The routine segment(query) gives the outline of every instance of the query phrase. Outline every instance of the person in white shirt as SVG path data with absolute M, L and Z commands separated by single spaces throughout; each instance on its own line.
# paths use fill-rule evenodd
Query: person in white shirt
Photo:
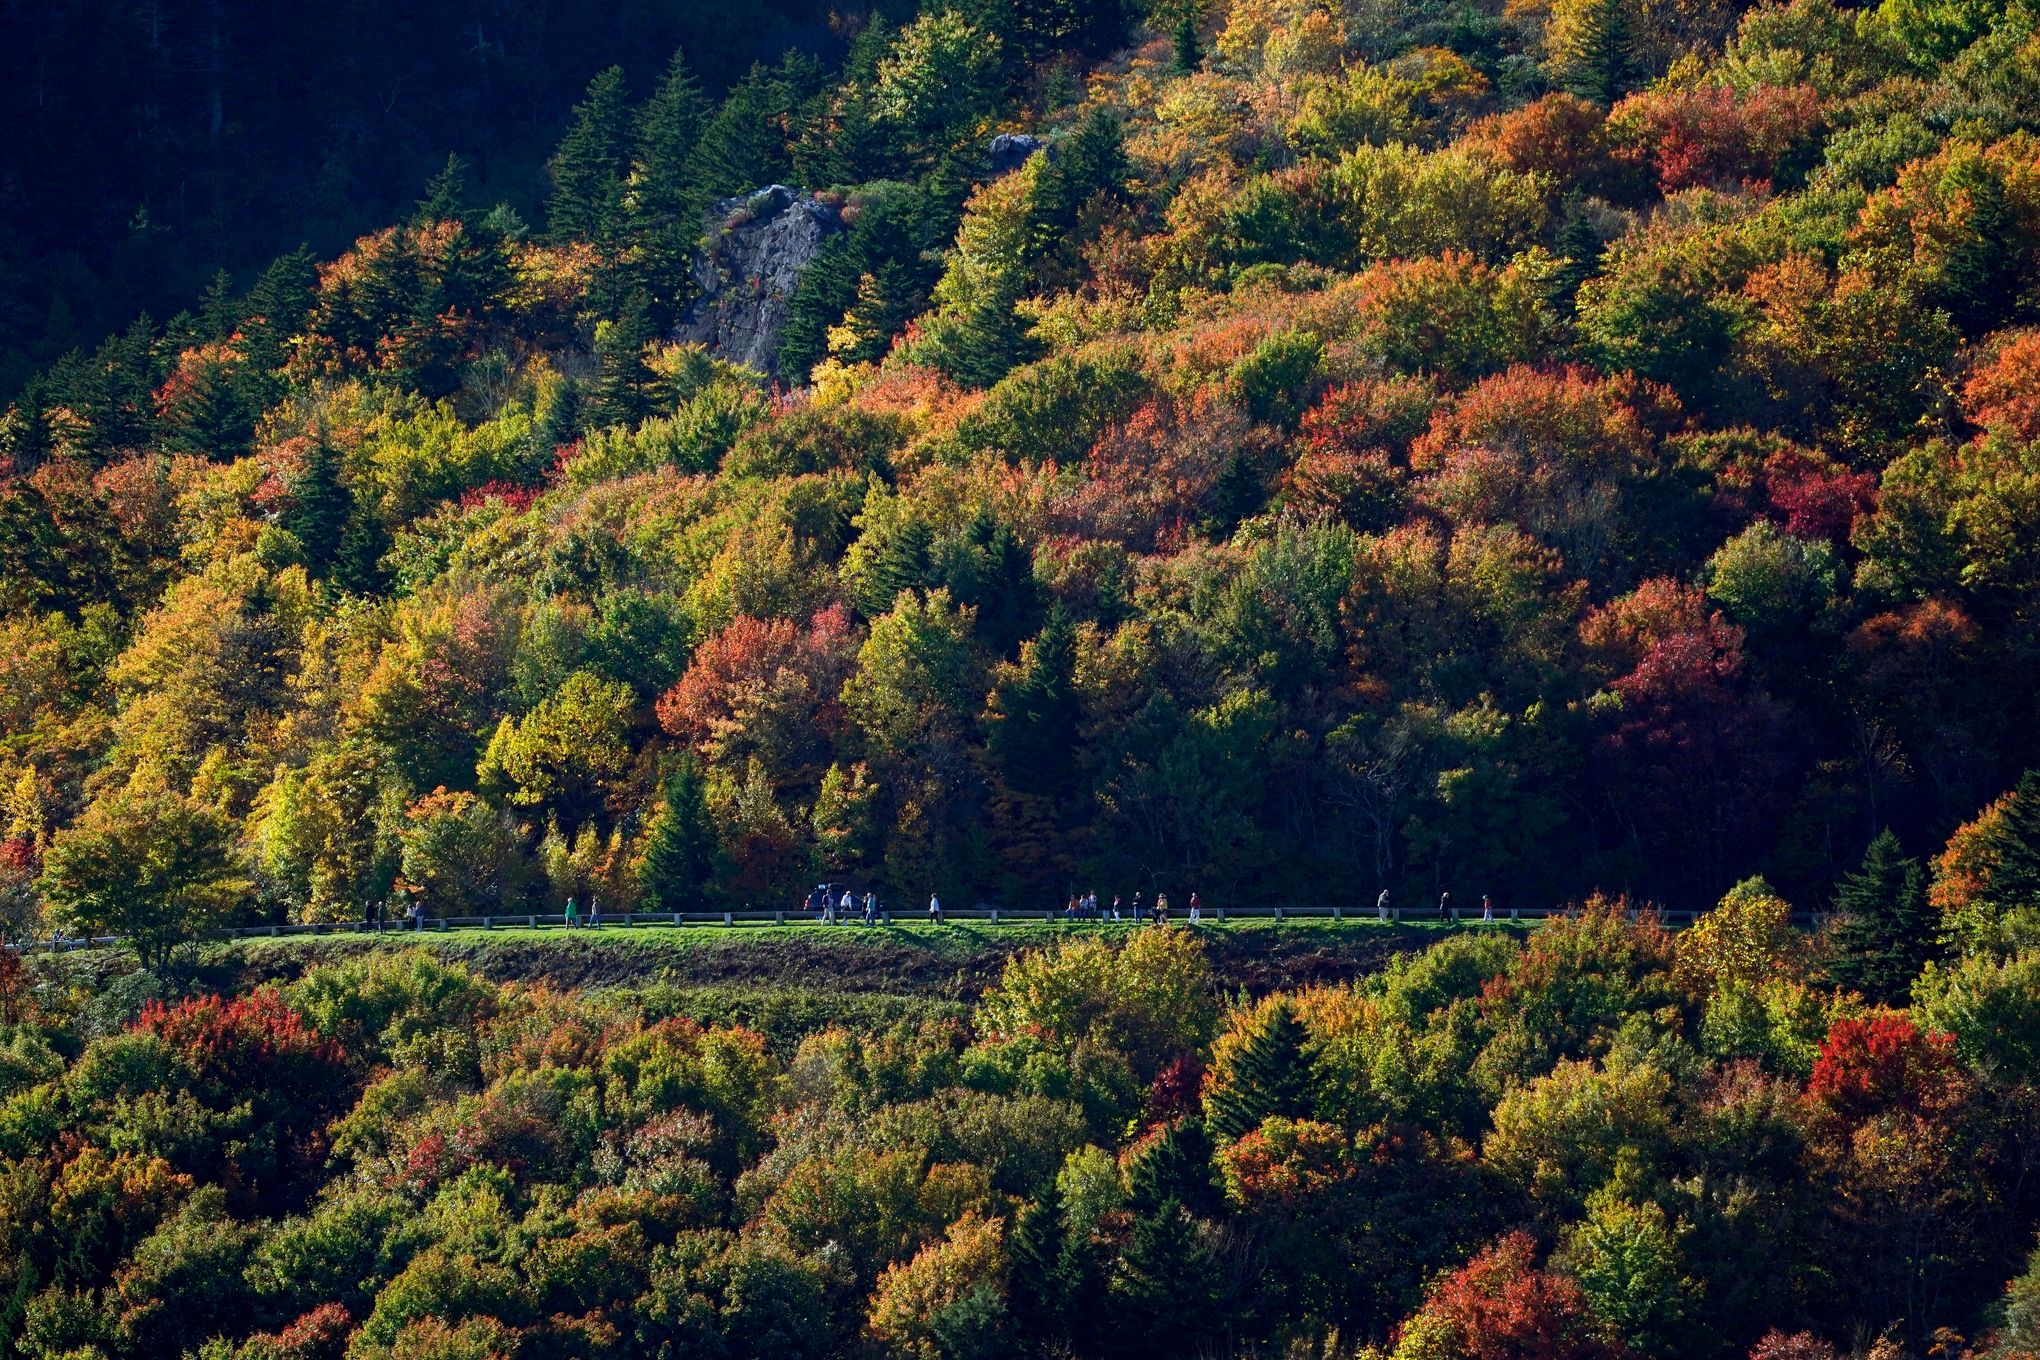
M 942 910 L 938 895 L 931 894 L 928 910 L 929 920 L 933 923 L 940 923 L 942 919 Z

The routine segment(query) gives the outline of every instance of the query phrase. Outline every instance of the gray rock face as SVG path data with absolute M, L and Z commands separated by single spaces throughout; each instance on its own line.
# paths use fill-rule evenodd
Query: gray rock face
M 773 184 L 750 195 L 720 201 L 710 215 L 704 250 L 697 253 L 694 272 L 700 294 L 682 319 L 675 337 L 704 345 L 714 356 L 779 377 L 776 352 L 800 278 L 830 237 L 843 227 L 836 208 L 784 185 Z
M 989 169 L 994 176 L 1002 176 L 1019 168 L 1036 152 L 1046 145 L 1040 138 L 1027 134 L 1007 134 L 994 136 L 988 145 Z

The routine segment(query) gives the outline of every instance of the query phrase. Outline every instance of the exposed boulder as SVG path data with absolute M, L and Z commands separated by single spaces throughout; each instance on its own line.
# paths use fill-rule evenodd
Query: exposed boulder
M 1002 133 L 992 138 L 988 147 L 989 172 L 995 177 L 1002 176 L 1020 168 L 1030 157 L 1046 145 L 1042 139 L 1029 134 Z
M 710 213 L 703 249 L 697 253 L 694 270 L 698 296 L 682 318 L 676 338 L 703 344 L 715 356 L 778 377 L 777 350 L 801 277 L 831 236 L 844 227 L 836 207 L 787 186 L 774 183 L 749 195 L 723 200 Z

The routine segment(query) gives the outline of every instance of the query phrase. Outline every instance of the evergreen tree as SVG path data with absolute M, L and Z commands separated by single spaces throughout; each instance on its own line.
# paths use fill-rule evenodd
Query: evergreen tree
M 1215 1171 L 1213 1146 L 1203 1121 L 1191 1117 L 1167 1125 L 1129 1171 L 1129 1198 L 1136 1213 L 1148 1213 L 1173 1200 L 1196 1217 L 1217 1218 L 1223 1211 L 1223 1194 Z
M 197 364 L 191 378 L 165 409 L 165 444 L 173 450 L 219 461 L 230 461 L 247 453 L 252 440 L 256 414 L 232 365 L 208 359 Z
M 730 92 L 719 109 L 704 125 L 689 162 L 688 182 L 705 204 L 721 198 L 752 192 L 782 177 L 787 166 L 785 139 L 776 126 L 786 107 L 786 92 L 771 70 L 758 63 Z
M 354 509 L 354 497 L 342 480 L 339 455 L 321 431 L 306 456 L 304 464 L 289 484 L 291 506 L 282 518 L 282 524 L 302 543 L 306 565 L 315 578 L 327 576 L 336 561 Z
M 649 299 L 640 293 L 629 300 L 619 317 L 600 326 L 595 349 L 601 366 L 588 402 L 587 416 L 590 428 L 636 424 L 652 412 L 658 381 L 644 354 L 656 333 L 649 316 Z
M 1168 1198 L 1150 1212 L 1137 1217 L 1112 1282 L 1118 1351 L 1129 1356 L 1177 1356 L 1195 1354 L 1202 1330 L 1209 1325 L 1213 1295 L 1210 1258 L 1199 1239 L 1195 1223 L 1180 1202 Z
M 1912 983 L 1926 962 L 1937 954 L 1938 921 L 1927 897 L 1925 873 L 1918 860 L 1904 856 L 1898 838 L 1887 828 L 1869 844 L 1860 869 L 1843 876 L 1836 888 L 1835 905 L 1847 918 L 1834 935 L 1841 955 L 1829 970 L 1837 983 L 1857 989 L 1871 999 L 1886 1004 L 1906 1005 Z
M 46 380 L 39 375 L 27 381 L 0 422 L 0 455 L 14 472 L 26 474 L 46 462 L 54 448 L 54 436 L 49 411 L 51 403 Z
M 630 236 L 637 255 L 635 277 L 657 303 L 669 310 L 683 303 L 691 278 L 691 254 L 702 233 L 706 197 L 690 177 L 688 164 L 710 110 L 681 52 L 675 51 L 661 85 L 638 113 L 628 206 Z
M 1096 106 L 1087 113 L 1076 129 L 1056 146 L 1054 156 L 1044 166 L 1033 197 L 1034 237 L 1040 249 L 1069 235 L 1079 224 L 1079 212 L 1095 194 L 1122 196 L 1130 171 L 1118 118 Z
M 1554 300 L 1568 310 L 1572 307 L 1580 286 L 1597 272 L 1605 247 L 1586 210 L 1583 195 L 1576 189 L 1566 195 L 1562 209 L 1561 223 L 1555 239 L 1556 251 L 1561 261 L 1553 281 Z
M 231 276 L 224 268 L 214 274 L 202 296 L 197 316 L 196 342 L 205 343 L 224 341 L 232 334 L 242 315 L 236 301 Z
M 1187 9 L 1176 24 L 1173 35 L 1173 51 L 1172 70 L 1179 75 L 1188 75 L 1198 70 L 1202 63 L 1203 57 L 1195 14 Z
M 902 590 L 923 586 L 928 582 L 932 532 L 926 522 L 908 515 L 876 540 L 866 567 L 859 577 L 856 604 L 866 617 L 875 619 L 889 611 L 894 600 Z
M 412 219 L 416 223 L 466 219 L 469 211 L 468 202 L 470 168 L 465 160 L 457 154 L 449 154 L 446 164 L 427 183 L 424 197 L 418 201 Z
M 1022 1353 L 1033 1355 L 1055 1354 L 1068 1335 L 1066 1312 L 1079 1286 L 1059 1192 L 1052 1181 L 1039 1199 L 1019 1212 L 1009 1243 L 1009 1307 Z
M 1970 209 L 1966 229 L 1951 233 L 1942 267 L 1940 292 L 1951 316 L 1967 335 L 1976 335 L 1994 328 L 2007 316 L 2019 293 L 2016 279 L 2026 255 L 2022 249 L 2020 229 L 2000 175 L 1984 164 L 1964 163 L 1952 168 L 1949 189 L 1966 197 Z
M 1993 859 L 1989 889 L 1990 897 L 1999 910 L 2040 907 L 2040 770 L 2027 770 L 2021 777 L 2013 797 L 1991 835 L 1987 847 Z
M 332 562 L 328 579 L 333 586 L 346 593 L 365 596 L 378 594 L 387 586 L 388 574 L 381 563 L 393 544 L 379 515 L 369 506 L 357 500 Z
M 317 263 L 309 248 L 303 245 L 271 262 L 249 294 L 245 304 L 239 348 L 253 382 L 281 371 L 289 359 L 289 340 L 302 332 L 316 302 Z M 264 406 L 280 394 L 278 387 L 269 389 Z
M 620 66 L 612 66 L 592 79 L 583 102 L 574 106 L 572 123 L 552 160 L 551 171 L 554 189 L 548 205 L 548 227 L 555 240 L 609 241 L 622 225 L 625 177 L 629 170 L 632 130 L 624 72 Z
M 1244 451 L 1235 451 L 1213 486 L 1209 526 L 1215 537 L 1228 537 L 1243 522 L 1261 511 L 1268 497 L 1252 457 Z
M 1229 1141 L 1241 1137 L 1272 1115 L 1296 1117 L 1307 1115 L 1311 1109 L 1310 1066 L 1306 1050 L 1307 1032 L 1286 999 L 1276 1002 L 1261 1025 L 1249 1037 L 1228 1074 L 1206 1097 L 1207 1121 L 1212 1132 Z
M 1073 740 L 1079 713 L 1075 689 L 1076 633 L 1068 618 L 1057 611 L 1024 652 L 1018 671 L 999 680 L 988 702 L 987 748 L 1008 787 L 1048 798 L 1067 790 L 1074 777 Z
M 829 331 L 843 320 L 846 312 L 858 299 L 861 283 L 859 254 L 850 235 L 839 235 L 827 242 L 803 273 L 789 307 L 787 324 L 782 329 L 777 357 L 780 371 L 793 381 L 802 383 L 829 351 Z
M 1626 92 L 1633 74 L 1631 0 L 1557 0 L 1547 27 L 1548 64 L 1555 83 L 1565 91 L 1605 108 Z
M 711 883 L 716 869 L 716 844 L 714 828 L 707 809 L 703 782 L 692 758 L 684 760 L 663 785 L 661 807 L 651 826 L 649 840 L 639 871 L 639 885 L 645 901 L 656 911 L 680 911 L 699 903 Z

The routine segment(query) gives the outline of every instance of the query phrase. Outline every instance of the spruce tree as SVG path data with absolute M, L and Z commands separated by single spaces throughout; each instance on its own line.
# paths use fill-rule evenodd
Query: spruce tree
M 2021 777 L 2013 796 L 1987 843 L 1994 862 L 1990 877 L 1989 896 L 2000 910 L 2040 907 L 2040 770 L 2027 770 Z
M 770 70 L 759 63 L 732 89 L 717 112 L 705 124 L 689 161 L 688 182 L 701 196 L 704 203 L 757 190 L 781 177 L 787 164 L 784 139 L 775 129 L 775 120 L 784 110 L 785 92 Z
M 1153 1212 L 1166 1202 L 1175 1201 L 1196 1217 L 1215 1218 L 1223 1211 L 1222 1191 L 1215 1171 L 1213 1147 L 1203 1121 L 1191 1118 L 1168 1124 L 1138 1159 L 1129 1172 L 1129 1202 L 1136 1213 Z
M 1224 1080 L 1212 1089 L 1206 1100 L 1207 1122 L 1213 1133 L 1227 1140 L 1238 1139 L 1272 1115 L 1305 1116 L 1311 1108 L 1309 1060 L 1306 1052 L 1307 1032 L 1286 999 L 1277 1001 L 1262 1024 L 1251 1034 Z
M 373 508 L 357 500 L 334 557 L 328 578 L 333 586 L 346 593 L 363 596 L 380 594 L 390 579 L 381 562 L 393 545 L 381 518 Z
M 307 567 L 315 578 L 326 577 L 338 559 L 354 510 L 354 498 L 340 476 L 340 458 L 322 432 L 315 439 L 302 467 L 289 484 L 291 505 L 281 522 L 302 543 Z
M 1605 108 L 1627 90 L 1633 71 L 1630 0 L 1557 0 L 1547 30 L 1548 59 L 1554 82 L 1567 92 Z
M 1166 1199 L 1151 1212 L 1138 1216 L 1112 1281 L 1119 1347 L 1127 1355 L 1172 1356 L 1195 1354 L 1202 1328 L 1209 1323 L 1213 1296 L 1212 1263 L 1199 1238 L 1195 1224 L 1179 1200 Z
M 1017 1216 L 1009 1245 L 1009 1306 L 1022 1353 L 1034 1355 L 1052 1354 L 1067 1334 L 1066 1310 L 1073 1294 L 1073 1260 L 1059 1192 L 1052 1181 L 1039 1200 L 1025 1207 Z
M 649 841 L 639 871 L 639 885 L 645 901 L 656 911 L 681 911 L 700 902 L 715 873 L 716 841 L 699 772 L 691 758 L 683 761 L 664 783 L 660 808 L 651 828 Z
M 868 566 L 859 577 L 855 603 L 867 618 L 877 618 L 888 612 L 900 591 L 925 585 L 929 579 L 930 551 L 933 534 L 925 521 L 910 515 L 902 518 L 874 543 Z
M 629 233 L 637 256 L 635 275 L 641 285 L 663 307 L 670 309 L 684 303 L 690 286 L 692 252 L 701 235 L 707 196 L 690 179 L 688 164 L 710 110 L 681 52 L 675 51 L 661 85 L 638 113 L 628 206 Z
M 1927 896 L 1925 874 L 1919 860 L 1906 857 L 1896 836 L 1887 828 L 1869 844 L 1860 869 L 1843 876 L 1836 888 L 1835 905 L 1847 917 L 1834 936 L 1841 955 L 1829 969 L 1836 982 L 1881 1003 L 1903 1005 L 1921 968 L 1938 953 L 1938 924 Z
M 1597 272 L 1605 247 L 1586 210 L 1584 199 L 1577 189 L 1567 194 L 1562 209 L 1561 223 L 1556 238 L 1557 253 L 1561 262 L 1554 279 L 1554 298 L 1568 310 L 1573 304 L 1580 286 Z
M 270 263 L 247 297 L 241 327 L 240 350 L 251 373 L 269 375 L 283 368 L 289 357 L 289 341 L 301 332 L 316 303 L 317 266 L 310 248 L 302 245 Z
M 608 241 L 622 225 L 625 178 L 629 170 L 632 130 L 624 71 L 614 65 L 591 80 L 584 101 L 574 107 L 572 123 L 552 160 L 551 171 L 554 189 L 548 205 L 548 229 L 556 240 Z
M 1058 611 L 1024 652 L 1018 671 L 998 681 L 988 703 L 987 747 L 1006 785 L 1022 792 L 1051 797 L 1066 790 L 1073 780 L 1072 737 L 1079 715 L 1075 688 L 1076 632 L 1069 620 Z
M 600 368 L 586 409 L 590 428 L 636 424 L 652 412 L 658 381 L 644 354 L 656 333 L 650 318 L 649 298 L 638 293 L 627 302 L 619 317 L 601 326 L 596 345 Z
M 412 220 L 417 223 L 466 219 L 469 209 L 467 201 L 470 168 L 465 160 L 457 154 L 449 154 L 446 164 L 427 182 L 425 194 L 417 203 Z
M 1203 56 L 1194 12 L 1186 10 L 1176 24 L 1173 35 L 1173 51 L 1172 70 L 1179 75 L 1187 75 L 1196 71 L 1202 63 Z

